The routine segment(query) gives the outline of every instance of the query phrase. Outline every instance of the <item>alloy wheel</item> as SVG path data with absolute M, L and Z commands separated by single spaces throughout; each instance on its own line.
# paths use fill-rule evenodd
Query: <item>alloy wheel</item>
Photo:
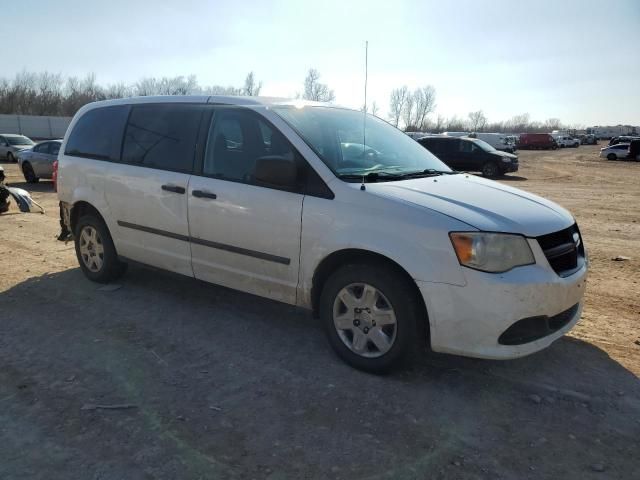
M 373 286 L 366 283 L 353 283 L 341 289 L 334 300 L 333 309 L 333 322 L 340 339 L 351 351 L 360 356 L 368 358 L 374 358 L 381 357 L 389 351 L 395 342 L 397 333 L 397 325 L 395 312 L 391 304 L 382 292 Z
M 90 272 L 98 272 L 101 270 L 104 263 L 104 247 L 99 234 L 93 226 L 86 225 L 81 231 L 79 239 L 79 243 L 80 255 L 85 266 Z

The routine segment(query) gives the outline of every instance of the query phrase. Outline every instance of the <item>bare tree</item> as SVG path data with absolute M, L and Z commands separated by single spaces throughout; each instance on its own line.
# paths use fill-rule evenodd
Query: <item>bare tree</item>
M 452 117 L 448 118 L 445 122 L 446 131 L 464 131 L 465 127 L 465 122 L 461 119 L 455 115 Z
M 544 125 L 549 131 L 560 129 L 562 125 L 560 119 L 556 118 L 547 118 L 549 119 L 545 120 Z
M 304 90 L 303 99 L 322 102 L 330 102 L 335 100 L 335 95 L 333 90 L 329 89 L 328 85 L 320 83 L 320 73 L 315 69 L 310 69 L 304 82 Z
M 442 133 L 445 125 L 445 120 L 444 116 L 440 115 L 437 115 L 436 122 L 434 125 L 433 129 L 434 133 Z
M 408 93 L 408 86 L 403 86 L 403 87 L 392 90 L 390 97 L 390 104 L 389 113 L 391 122 L 393 123 L 395 127 L 398 127 L 401 116 L 404 110 L 406 100 Z
M 415 116 L 413 122 L 412 122 L 418 130 L 424 130 L 426 125 L 425 124 L 426 118 L 435 108 L 435 102 L 436 96 L 435 87 L 428 85 L 421 88 L 416 89 L 413 95 L 415 103 Z
M 487 123 L 487 119 L 482 110 L 477 111 L 468 113 L 469 121 L 469 127 L 472 132 L 482 131 Z
M 410 92 L 407 92 L 405 99 L 404 107 L 402 111 L 402 118 L 405 125 L 405 131 L 412 131 L 416 130 L 416 124 L 412 122 L 414 121 L 414 117 L 413 113 L 414 111 L 415 101 L 414 94 Z
M 530 115 L 528 113 L 524 113 L 513 117 L 505 123 L 505 128 L 510 131 L 516 133 L 521 133 L 531 129 Z
M 253 70 L 246 77 L 244 86 L 243 90 L 243 94 L 249 96 L 258 96 L 262 87 L 262 82 L 256 82 Z
M 104 94 L 106 99 L 116 99 L 129 97 L 133 95 L 133 91 L 131 87 L 123 83 L 118 83 L 116 84 L 108 85 L 104 90 Z
M 376 102 L 377 101 L 373 101 L 371 107 L 370 113 L 374 116 L 378 117 L 379 108 Z

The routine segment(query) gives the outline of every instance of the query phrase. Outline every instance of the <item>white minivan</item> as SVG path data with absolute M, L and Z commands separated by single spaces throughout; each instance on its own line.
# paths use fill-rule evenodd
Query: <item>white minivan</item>
M 341 358 L 359 369 L 385 371 L 428 344 L 434 351 L 494 359 L 515 358 L 541 350 L 570 330 L 581 316 L 587 271 L 587 255 L 574 217 L 557 204 L 520 190 L 450 169 L 410 137 L 376 117 L 352 110 L 314 103 L 245 97 L 139 97 L 91 103 L 74 116 L 59 153 L 57 179 L 62 218 L 74 238 L 77 256 L 84 274 L 95 282 L 109 282 L 122 275 L 129 260 L 313 310 L 322 320 L 330 343 Z

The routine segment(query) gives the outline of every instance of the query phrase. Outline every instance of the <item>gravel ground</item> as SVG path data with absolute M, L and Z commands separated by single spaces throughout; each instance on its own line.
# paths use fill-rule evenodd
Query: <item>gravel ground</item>
M 639 164 L 598 160 L 596 146 L 550 152 L 520 152 L 521 171 L 503 181 L 555 200 L 571 210 L 578 220 L 592 261 L 585 311 L 576 329 L 543 352 L 516 361 L 485 361 L 427 353 L 410 369 L 381 377 L 355 371 L 336 358 L 325 341 L 318 321 L 305 311 L 184 277 L 134 266 L 120 283 L 105 288 L 85 280 L 77 265 L 72 245 L 58 242 L 57 203 L 51 184 L 25 185 L 14 164 L 3 164 L 11 182 L 29 190 L 48 210 L 47 215 L 20 214 L 14 209 L 0 218 L 0 242 L 3 260 L 0 278 L 0 479 L 74 479 L 345 478 L 537 479 L 640 478 L 640 284 Z M 613 261 L 619 254 L 630 260 Z M 130 408 L 101 409 L 113 405 Z

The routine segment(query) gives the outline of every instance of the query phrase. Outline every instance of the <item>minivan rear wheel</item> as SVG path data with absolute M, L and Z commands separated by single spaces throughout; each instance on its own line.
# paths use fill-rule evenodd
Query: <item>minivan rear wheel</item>
M 499 170 L 497 166 L 494 162 L 488 162 L 483 165 L 482 170 L 482 175 L 489 178 L 498 176 L 499 174 Z
M 81 268 L 86 277 L 95 282 L 102 283 L 107 283 L 121 277 L 126 270 L 127 264 L 119 261 L 113 241 L 107 227 L 101 219 L 94 215 L 90 214 L 81 217 L 77 222 L 74 234 L 76 255 Z
M 320 297 L 319 311 L 329 342 L 336 353 L 349 364 L 361 370 L 377 373 L 385 372 L 400 365 L 416 351 L 418 332 L 417 326 L 419 307 L 411 286 L 407 284 L 407 280 L 393 269 L 380 265 L 353 264 L 341 267 L 331 275 L 325 284 Z

